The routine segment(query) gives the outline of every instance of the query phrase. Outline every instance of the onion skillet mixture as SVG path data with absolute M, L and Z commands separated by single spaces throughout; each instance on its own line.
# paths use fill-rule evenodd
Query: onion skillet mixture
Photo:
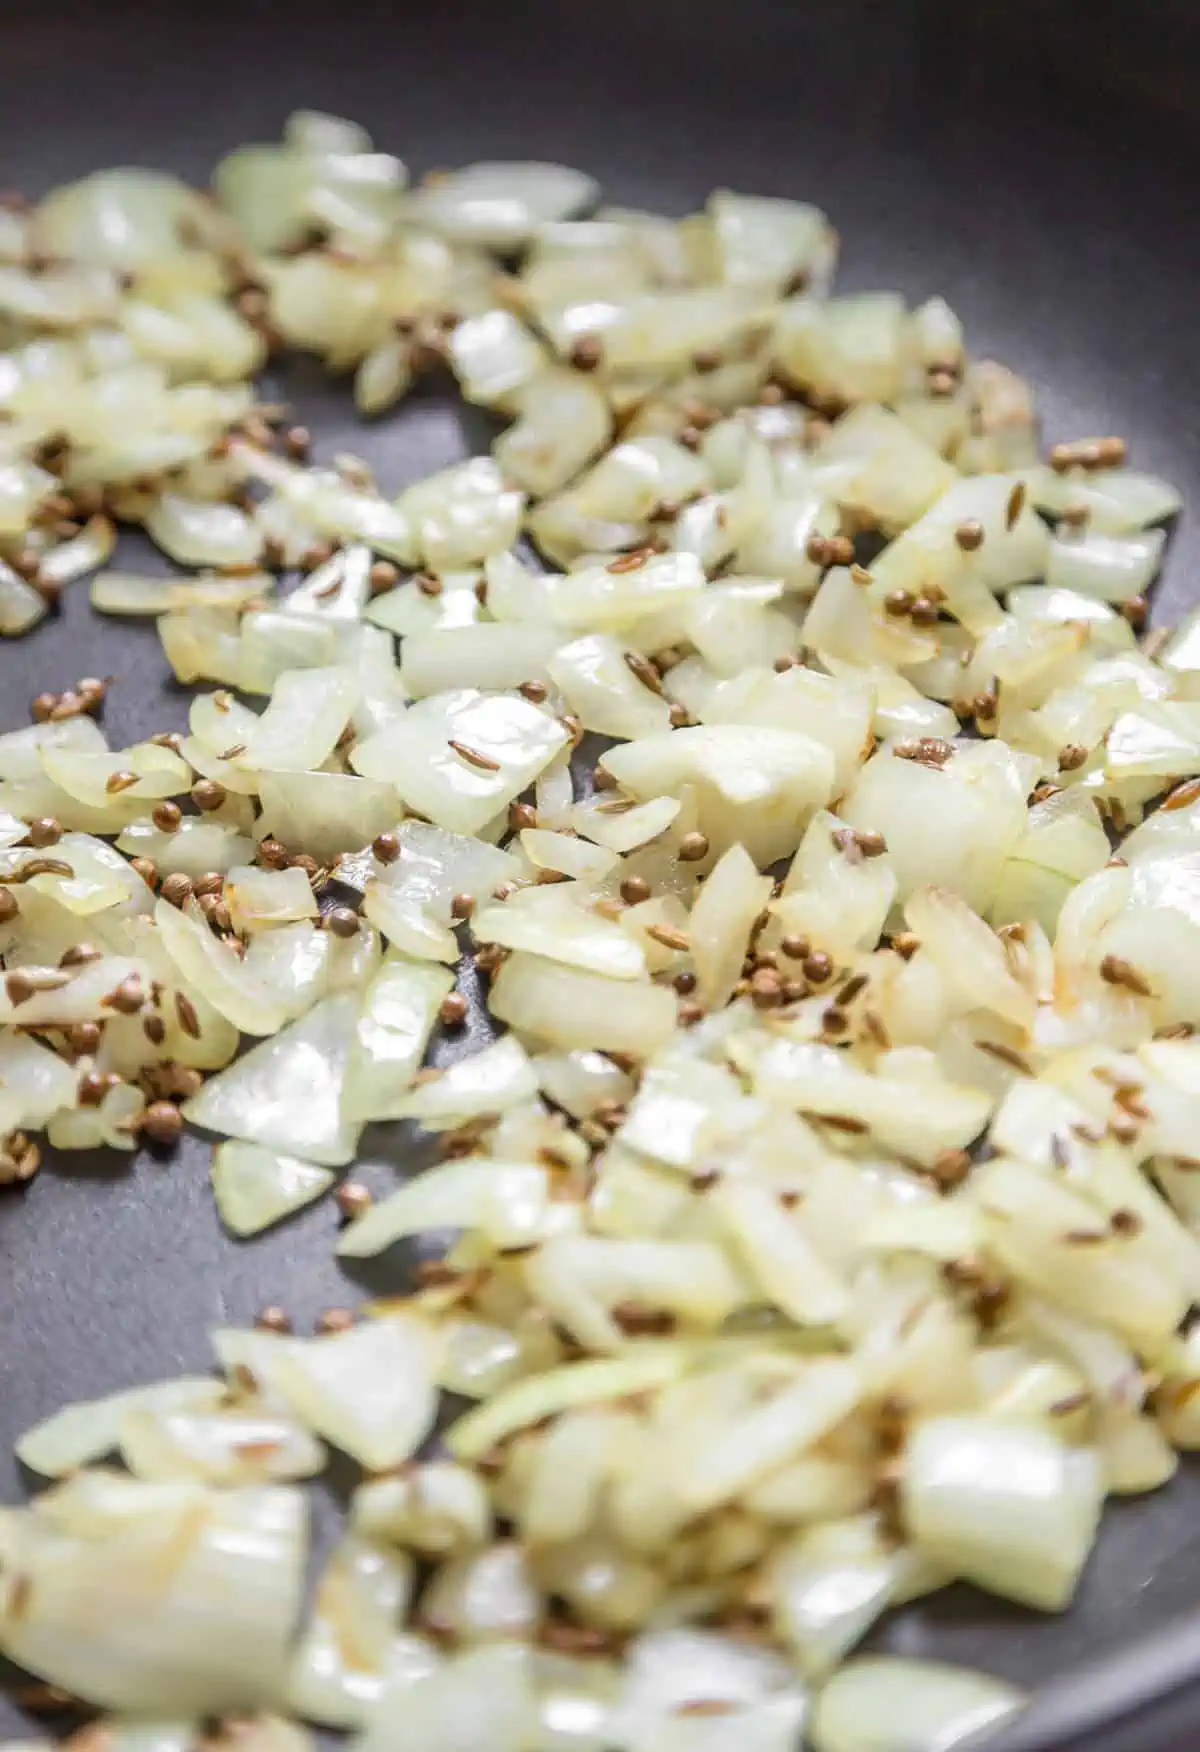
M 103 732 L 104 679 L 34 698 L 30 726 L 0 737 L 0 1174 L 35 1202 L 40 1150 L 170 1148 L 186 1123 L 215 1136 L 212 1188 L 226 1227 L 246 1237 L 326 1194 L 340 1203 L 339 1253 L 360 1259 L 432 1230 L 456 1237 L 413 1287 L 295 1336 L 282 1309 L 211 1336 L 219 1369 L 66 1408 L 18 1444 L 38 1494 L 0 1513 L 0 1652 L 82 1713 L 75 1738 L 97 1752 L 306 1752 L 313 1726 L 347 1730 L 367 1752 L 793 1752 L 939 1752 L 1022 1702 L 994 1678 L 853 1651 L 889 1608 L 959 1579 L 1047 1613 L 1069 1606 L 1108 1496 L 1158 1489 L 1200 1438 L 1200 1040 L 1200 624 L 1145 634 L 1146 599 L 1179 498 L 1105 437 L 1040 448 L 1029 387 L 1001 364 L 971 357 L 947 303 L 832 292 L 839 239 L 816 207 L 719 191 L 682 222 L 604 205 L 587 176 L 552 164 L 478 164 L 417 183 L 350 122 L 301 112 L 278 144 L 234 151 L 204 194 L 154 171 L 110 170 L 0 212 L 0 629 L 19 636 L 79 588 L 101 614 L 154 617 L 167 664 L 192 692 L 185 731 L 114 749 Z M 351 455 L 311 456 L 309 434 L 254 384 L 280 349 L 318 355 L 376 418 L 434 371 L 497 419 L 492 450 L 398 490 Z M 343 1179 L 365 1123 L 403 1118 L 438 1136 L 440 1162 L 382 1195 Z M 331 1447 L 358 1467 L 343 1529 L 308 1593 L 308 1518 Z M 492 1018 L 445 1069 L 421 1068 L 429 1046 L 464 1030 L 468 966 Z M 114 570 L 117 526 L 140 527 L 174 569 Z

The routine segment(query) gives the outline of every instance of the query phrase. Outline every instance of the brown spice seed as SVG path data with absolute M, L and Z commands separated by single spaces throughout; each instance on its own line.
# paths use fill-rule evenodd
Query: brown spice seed
M 130 975 L 105 997 L 101 999 L 101 1003 L 122 1015 L 133 1015 L 139 1013 L 146 1001 L 146 995 L 137 975 Z
M 1182 782 L 1171 790 L 1161 805 L 1162 809 L 1166 811 L 1181 809 L 1200 799 L 1200 776 Z
M 362 1183 L 352 1180 L 346 1180 L 338 1188 L 335 1194 L 335 1202 L 341 1218 L 348 1222 L 356 1220 L 365 1214 L 373 1204 L 373 1196 L 368 1187 Z
M 357 935 L 360 929 L 360 920 L 358 915 L 350 906 L 336 906 L 325 915 L 325 926 L 339 939 L 348 940 Z
M 788 958 L 794 960 L 805 960 L 811 953 L 811 945 L 808 939 L 798 935 L 791 934 L 784 936 L 780 944 L 780 950 Z
M 636 679 L 658 696 L 662 696 L 663 692 L 662 680 L 659 671 L 649 658 L 634 650 L 626 650 L 623 654 L 624 662 Z
M 1106 982 L 1123 988 L 1138 996 L 1150 996 L 1152 988 L 1141 973 L 1129 961 L 1115 955 L 1109 954 L 1102 959 L 1099 970 L 1101 976 Z
M 0 888 L 0 924 L 7 924 L 17 917 L 19 912 L 19 903 L 15 895 L 7 888 Z
M 201 1034 L 200 1022 L 194 1005 L 191 1000 L 184 992 L 177 990 L 174 997 L 175 1009 L 180 1028 L 191 1038 L 199 1038 Z
M 527 803 L 518 802 L 510 805 L 508 813 L 509 826 L 515 832 L 520 832 L 537 827 L 537 814 L 533 806 Z
M 293 1322 L 281 1305 L 266 1305 L 254 1318 L 254 1327 L 260 1330 L 287 1335 L 293 1332 Z
M 400 843 L 396 833 L 386 832 L 378 835 L 372 843 L 372 852 L 374 856 L 380 863 L 389 864 L 396 862 L 400 855 Z
M 110 774 L 105 783 L 105 793 L 112 795 L 119 794 L 130 789 L 140 781 L 137 774 L 128 770 L 120 770 Z
M 831 978 L 833 971 L 833 964 L 830 955 L 822 950 L 808 955 L 803 961 L 802 971 L 807 979 L 814 984 L 823 984 Z
M 212 812 L 220 808 L 226 801 L 227 793 L 223 785 L 210 779 L 200 779 L 192 788 L 190 795 L 193 802 L 201 812 Z
M 146 1108 L 141 1118 L 139 1129 L 142 1135 L 151 1145 L 164 1149 L 171 1149 L 177 1146 L 183 1134 L 183 1120 L 178 1108 L 168 1101 L 156 1101 Z
M 1017 482 L 1010 494 L 1006 503 L 1005 514 L 1005 528 L 1010 532 L 1014 529 L 1024 507 L 1027 495 L 1024 480 Z
M 173 834 L 178 830 L 182 820 L 182 812 L 177 804 L 172 801 L 163 801 L 157 805 L 152 812 L 152 821 L 161 832 Z
M 538 704 L 542 703 L 547 699 L 549 690 L 546 684 L 536 679 L 530 679 L 520 684 L 518 690 L 524 698 L 532 703 Z
M 982 526 L 977 520 L 968 520 L 958 526 L 955 531 L 955 539 L 958 546 L 965 552 L 975 552 L 984 542 L 984 531 Z
M 619 555 L 607 565 L 606 570 L 613 574 L 622 574 L 634 571 L 642 568 L 651 556 L 651 550 L 643 547 L 624 554 Z
M 179 871 L 168 876 L 163 882 L 161 889 L 161 897 L 172 905 L 181 908 L 194 891 L 191 879 Z
M 355 1319 L 351 1310 L 343 1307 L 330 1307 L 321 1312 L 314 1323 L 316 1334 L 321 1335 L 332 1335 L 350 1330 L 355 1325 Z
M 675 927 L 655 922 L 645 927 L 647 935 L 667 949 L 678 952 L 686 952 L 689 947 L 689 939 L 684 932 Z
M 30 822 L 28 830 L 28 840 L 32 846 L 43 849 L 58 843 L 63 833 L 62 824 L 52 817 L 43 817 Z
M 466 999 L 460 992 L 452 992 L 443 999 L 439 1008 L 439 1019 L 443 1025 L 453 1027 L 461 1026 L 466 1020 L 469 1013 L 469 1007 Z
M 693 831 L 685 834 L 680 841 L 677 852 L 678 859 L 683 862 L 697 862 L 702 860 L 709 854 L 710 842 L 702 832 Z
M 575 341 L 568 355 L 569 363 L 577 370 L 588 372 L 596 371 L 602 361 L 602 347 L 597 337 L 584 335 Z

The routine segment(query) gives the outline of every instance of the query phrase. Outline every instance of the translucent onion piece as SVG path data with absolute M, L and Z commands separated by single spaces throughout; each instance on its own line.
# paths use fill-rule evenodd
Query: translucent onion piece
M 340 1104 L 357 1007 L 356 996 L 345 994 L 326 999 L 214 1077 L 184 1107 L 185 1117 L 204 1129 L 292 1154 L 325 1167 L 341 1167 L 353 1158 L 359 1127 L 344 1116 Z
M 348 1227 L 339 1240 L 337 1252 L 344 1257 L 369 1257 L 385 1250 L 398 1239 L 436 1229 L 467 1228 L 483 1235 L 497 1248 L 517 1248 L 533 1244 L 548 1226 L 549 1177 L 546 1169 L 538 1165 L 465 1158 L 431 1168 L 373 1207 Z
M 567 218 L 593 202 L 598 194 L 598 185 L 581 173 L 563 166 L 525 161 L 476 163 L 421 187 L 410 196 L 409 212 L 421 222 L 451 238 L 504 250 L 521 245 L 538 225 Z
M 413 962 L 396 955 L 390 956 L 367 988 L 357 1020 L 347 1068 L 342 1103 L 344 1112 L 355 1122 L 398 1117 L 435 1025 L 440 1004 L 454 986 L 453 976 L 444 968 Z
M 907 1456 L 903 1488 L 905 1522 L 918 1548 L 959 1575 L 1004 1596 L 1046 1610 L 1062 1610 L 1068 1604 L 1093 1541 L 1103 1500 L 1103 1480 L 1096 1456 L 1087 1450 L 1070 1450 L 1043 1429 L 963 1417 L 928 1421 L 916 1431 Z
M 245 1359 L 255 1374 L 262 1370 L 271 1391 L 280 1393 L 306 1425 L 372 1471 L 383 1471 L 412 1457 L 431 1429 L 436 1409 L 436 1389 L 432 1380 L 438 1345 L 432 1328 L 415 1315 L 396 1312 L 332 1335 L 306 1340 L 233 1332 L 216 1335 L 217 1350 L 228 1367 Z
M 451 1129 L 480 1114 L 497 1114 L 527 1100 L 537 1092 L 537 1078 L 528 1057 L 514 1035 L 506 1035 L 476 1054 L 460 1059 L 429 1081 L 421 1084 L 398 1102 L 399 1116 L 415 1118 L 431 1130 Z
M 136 1476 L 150 1480 L 195 1480 L 226 1487 L 276 1482 L 313 1476 L 324 1469 L 327 1454 L 313 1437 L 280 1412 L 246 1402 L 203 1409 L 140 1404 L 128 1409 L 121 1420 L 120 1443 L 123 1461 Z
M 332 1186 L 335 1177 L 328 1170 L 291 1156 L 280 1155 L 268 1148 L 231 1139 L 217 1146 L 212 1157 L 211 1178 L 218 1211 L 227 1230 L 240 1237 L 257 1234 L 319 1198 Z
M 69 1405 L 24 1433 L 14 1445 L 20 1462 L 46 1478 L 63 1478 L 118 1448 L 125 1413 L 137 1409 L 204 1408 L 216 1404 L 223 1394 L 220 1384 L 207 1377 L 185 1377 L 151 1386 L 129 1389 L 98 1400 Z
M 348 1533 L 333 1550 L 318 1585 L 312 1616 L 293 1657 L 287 1697 L 291 1708 L 327 1727 L 360 1728 L 382 1695 L 387 1678 L 398 1658 L 406 1664 L 420 1651 L 415 1637 L 402 1637 L 396 1628 L 406 1617 L 413 1580 L 411 1560 Z M 430 1667 L 435 1659 L 430 1648 Z
M 1001 1681 L 958 1667 L 894 1657 L 870 1657 L 851 1662 L 827 1684 L 817 1699 L 809 1729 L 815 1752 L 944 1752 L 994 1727 L 1021 1708 L 1024 1696 Z
M 672 993 L 662 987 L 613 978 L 557 964 L 536 955 L 519 952 L 510 955 L 492 983 L 489 1002 L 492 1013 L 511 1027 L 561 1050 L 590 1049 L 647 1056 L 666 1042 L 675 1028 L 676 1004 Z
M 535 778 L 567 741 L 567 730 L 550 716 L 524 701 L 503 696 L 487 697 L 467 690 L 437 696 L 410 711 L 404 718 L 353 749 L 352 764 L 363 776 L 392 782 L 406 805 L 440 826 L 462 834 L 476 834 Z
M 306 1540 L 305 1504 L 299 1493 L 281 1486 L 216 1492 L 195 1484 L 159 1484 L 84 1471 L 24 1513 L 21 1563 L 28 1608 L 19 1611 L 11 1577 L 0 1612 L 0 1646 L 9 1658 L 95 1706 L 163 1714 L 173 1710 L 189 1715 L 251 1709 L 274 1700 L 282 1681 L 286 1651 L 301 1601 Z

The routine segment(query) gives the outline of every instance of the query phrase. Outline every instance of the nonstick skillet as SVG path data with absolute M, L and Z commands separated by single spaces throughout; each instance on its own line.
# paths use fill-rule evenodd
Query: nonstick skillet
M 1056 5 L 1040 0 L 956 7 L 938 0 L 612 0 L 603 8 L 547 0 L 294 4 L 60 0 L 56 6 L 12 5 L 0 13 L 0 182 L 32 193 L 108 163 L 158 164 L 203 182 L 214 159 L 240 140 L 271 137 L 290 108 L 315 104 L 357 118 L 418 171 L 486 156 L 544 157 L 581 165 L 620 202 L 687 212 L 715 185 L 815 199 L 831 214 L 844 239 L 840 286 L 894 288 L 914 301 L 941 291 L 965 320 L 974 350 L 1005 360 L 1034 382 L 1050 438 L 1118 430 L 1139 464 L 1176 482 L 1188 507 L 1200 506 L 1200 345 L 1194 332 L 1200 249 L 1192 91 L 1200 71 L 1200 19 L 1183 4 Z M 50 1164 L 28 1194 L 0 1198 L 0 1467 L 8 1501 L 21 1491 L 9 1454 L 16 1433 L 63 1402 L 207 1364 L 206 1329 L 280 1301 L 303 1319 L 364 1292 L 334 1265 L 331 1210 L 322 1206 L 245 1247 L 220 1234 L 206 1182 L 207 1145 L 191 1137 L 169 1165 L 143 1157 Z M 1032 1710 L 997 1742 L 1016 1752 L 1177 1752 L 1200 1738 L 1200 1467 L 1187 1464 L 1167 1491 L 1110 1511 L 1078 1603 L 1063 1620 L 1040 1620 L 961 1588 L 895 1616 L 876 1640 L 882 1648 L 967 1662 L 1037 1690 Z M 26 723 L 30 695 L 90 672 L 117 676 L 106 723 L 119 742 L 183 724 L 187 701 L 171 688 L 153 631 L 96 619 L 79 593 L 29 638 L 0 648 L 0 729 Z M 358 448 L 395 487 L 478 447 L 482 430 L 434 388 L 367 433 L 355 428 L 342 390 L 297 370 L 281 386 L 325 449 Z M 1194 509 L 1175 533 L 1155 617 L 1174 621 L 1196 600 L 1200 521 Z M 364 1178 L 422 1165 L 403 1128 L 374 1128 L 365 1141 Z M 0 1702 L 0 1734 L 29 1736 L 28 1721 Z

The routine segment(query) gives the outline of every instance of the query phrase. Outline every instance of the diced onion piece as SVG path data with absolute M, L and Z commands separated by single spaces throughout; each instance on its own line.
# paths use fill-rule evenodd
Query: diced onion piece
M 219 1134 L 293 1154 L 325 1167 L 339 1167 L 352 1160 L 359 1127 L 342 1115 L 341 1097 L 358 1004 L 355 995 L 331 996 L 216 1075 L 184 1106 L 185 1115 L 192 1123 Z
M 998 1680 L 963 1668 L 926 1661 L 877 1656 L 851 1661 L 821 1690 L 808 1728 L 815 1752 L 947 1752 L 998 1725 L 1021 1708 L 1024 1698 L 1020 1692 Z
M 1001 1595 L 1048 1611 L 1061 1611 L 1068 1605 L 1095 1536 L 1103 1500 L 1103 1476 L 1095 1453 L 1067 1448 L 1046 1430 L 982 1418 L 961 1417 L 929 1420 L 914 1432 L 906 1457 L 903 1490 L 905 1523 L 918 1547 L 955 1573 Z
M 220 1218 L 230 1232 L 240 1237 L 257 1234 L 322 1196 L 333 1185 L 334 1177 L 328 1170 L 292 1156 L 281 1155 L 260 1145 L 229 1139 L 218 1146 L 212 1155 L 211 1178 Z
M 243 1711 L 271 1703 L 279 1693 L 287 1647 L 301 1603 L 307 1519 L 302 1495 L 283 1486 L 214 1491 L 197 1484 L 146 1482 L 103 1473 L 82 1472 L 25 1512 L 22 1564 L 29 1609 L 16 1611 L 11 1578 L 0 1616 L 0 1645 L 8 1657 L 93 1705 L 152 1714 Z
M 560 1050 L 591 1049 L 648 1056 L 668 1040 L 675 1027 L 676 1006 L 673 994 L 660 986 L 610 977 L 561 965 L 534 954 L 516 952 L 509 956 L 492 983 L 489 1004 L 493 1015 L 510 1026 Z

